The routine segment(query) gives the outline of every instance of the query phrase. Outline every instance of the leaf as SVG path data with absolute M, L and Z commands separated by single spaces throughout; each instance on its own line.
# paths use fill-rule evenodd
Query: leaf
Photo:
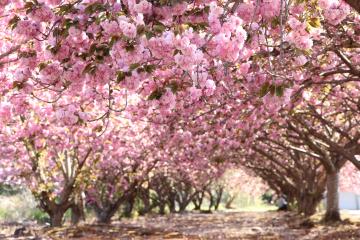
M 275 92 L 276 96 L 281 97 L 283 96 L 284 92 L 284 86 L 276 86 L 275 88 Z
M 125 47 L 126 51 L 130 52 L 135 50 L 135 46 L 131 43 L 128 43 Z
M 271 27 L 274 28 L 275 28 L 280 25 L 280 18 L 278 17 L 274 17 L 273 19 L 272 17 L 271 23 Z
M 275 95 L 275 85 L 271 85 L 270 84 L 269 89 L 271 95 Z
M 24 7 L 24 9 L 26 9 L 25 13 L 26 11 L 26 15 L 27 14 L 31 13 L 35 8 L 36 7 L 34 2 L 25 2 Z
M 124 79 L 125 81 L 126 75 L 123 71 L 118 71 L 117 73 L 117 77 L 116 82 L 119 83 L 123 81 Z
M 141 35 L 145 34 L 145 26 L 144 25 L 141 25 L 137 26 L 137 35 L 141 36 Z
M 106 10 L 106 9 L 105 5 L 99 2 L 95 2 L 95 3 L 88 5 L 85 9 L 85 13 L 88 14 L 92 14 L 98 11 L 102 11 Z
M 47 49 L 53 54 L 55 55 L 59 50 L 61 47 L 61 46 L 59 43 L 54 46 L 49 45 L 45 48 Z
M 120 40 L 120 37 L 116 35 L 114 36 L 112 36 L 109 43 L 110 48 L 113 47 L 113 46 L 116 42 Z
M 8 25 L 12 30 L 15 29 L 19 21 L 21 20 L 19 16 L 15 15 L 12 19 L 9 20 Z
M 160 22 L 156 22 L 158 23 L 154 25 L 153 28 L 154 32 L 158 33 L 162 33 L 166 30 L 166 26 Z
M 163 91 L 161 89 L 157 89 L 155 90 L 149 95 L 148 100 L 159 100 L 163 94 Z
M 103 128 L 101 125 L 98 125 L 92 129 L 94 130 L 92 131 L 97 132 L 101 132 Z
M 171 82 L 166 86 L 170 88 L 173 93 L 175 93 L 179 90 L 179 86 L 177 82 L 173 81 Z
M 270 84 L 269 83 L 269 82 L 265 82 L 267 83 L 264 83 L 260 89 L 259 94 L 260 97 L 264 97 L 269 91 Z
M 42 62 L 38 65 L 39 71 L 41 71 L 49 64 L 46 62 Z
M 319 18 L 310 18 L 308 21 L 308 23 L 311 27 L 316 28 L 322 27 L 321 26 L 321 22 Z
M 144 65 L 143 67 L 145 71 L 145 72 L 150 73 L 152 73 L 156 68 L 156 66 L 152 64 L 148 65 Z
M 208 26 L 209 25 L 205 22 L 201 22 L 197 23 L 189 23 L 185 24 L 192 28 L 196 31 L 206 30 Z
M 139 67 L 141 65 L 138 63 L 135 63 L 131 64 L 129 68 L 130 70 L 131 71 Z
M 23 52 L 19 52 L 18 56 L 21 58 L 28 58 L 36 56 L 36 51 L 27 51 L 29 52 L 24 51 Z
M 75 6 L 73 4 L 67 3 L 69 4 L 64 4 L 58 7 L 58 9 L 56 13 L 62 16 L 74 11 L 76 9 L 72 8 Z
M 148 40 L 155 36 L 155 34 L 153 32 L 149 31 L 145 31 L 145 35 L 147 39 Z
M 92 63 L 88 63 L 90 64 L 87 64 L 83 71 L 83 74 L 87 73 L 92 74 L 94 74 L 96 70 L 96 66 Z

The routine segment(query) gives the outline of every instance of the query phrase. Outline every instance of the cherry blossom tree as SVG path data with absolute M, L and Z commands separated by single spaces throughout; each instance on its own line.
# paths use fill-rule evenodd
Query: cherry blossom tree
M 1 91 L 0 114 L 1 137 L 6 144 L 1 148 L 2 177 L 26 180 L 43 203 L 44 208 L 53 218 L 53 225 L 59 225 L 63 214 L 71 205 L 74 190 L 89 188 L 81 179 L 95 175 L 92 187 L 99 212 L 106 212 L 106 221 L 110 220 L 123 198 L 120 193 L 126 193 L 145 179 L 155 162 L 171 166 L 172 171 L 181 169 L 188 184 L 198 184 L 191 176 L 202 178 L 200 170 L 207 169 L 212 177 L 223 171 L 214 161 L 234 162 L 239 149 L 256 152 L 256 161 L 269 168 L 277 161 L 275 145 L 259 138 L 259 132 L 267 130 L 269 120 L 277 122 L 300 140 L 294 144 L 310 152 L 295 156 L 291 138 L 282 139 L 275 144 L 287 144 L 280 151 L 285 158 L 285 169 L 291 172 L 296 164 L 317 169 L 314 157 L 319 160 L 327 173 L 328 187 L 328 219 L 339 219 L 336 198 L 338 172 L 347 160 L 360 168 L 356 156 L 359 152 L 359 135 L 357 129 L 359 105 L 358 95 L 359 69 L 359 38 L 360 20 L 358 3 L 350 0 L 289 1 L 285 0 L 207 1 L 60 0 L 5 0 L 0 3 L 0 85 Z M 123 124 L 120 119 L 127 119 L 132 123 L 122 131 Z M 108 178 L 108 169 L 115 169 L 115 179 Z M 268 151 L 255 149 L 258 140 Z M 102 208 L 110 202 L 115 205 L 109 211 Z M 102 197 L 99 191 L 105 184 L 107 189 Z M 98 201 L 99 196 L 108 201 L 105 205 Z M 65 166 L 70 161 L 71 171 Z M 131 176 L 139 172 L 140 178 Z

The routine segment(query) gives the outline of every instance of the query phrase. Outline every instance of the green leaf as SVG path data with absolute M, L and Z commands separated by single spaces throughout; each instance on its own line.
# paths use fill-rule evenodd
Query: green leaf
M 148 100 L 159 100 L 163 94 L 163 91 L 161 89 L 157 89 L 155 90 L 149 95 Z
M 259 94 L 260 97 L 264 97 L 269 91 L 270 84 L 268 83 L 270 82 L 267 82 L 263 84 L 260 89 Z
M 85 13 L 88 14 L 92 14 L 96 12 L 97 11 L 105 11 L 106 9 L 105 5 L 101 3 L 97 2 L 92 4 L 91 4 L 86 7 L 85 9 Z
M 162 34 L 160 33 L 162 33 L 166 30 L 166 26 L 160 22 L 157 22 L 153 27 L 154 32 Z
M 147 39 L 148 40 L 155 36 L 155 34 L 153 32 L 149 31 L 145 31 L 145 35 Z
M 173 81 L 171 82 L 166 86 L 170 88 L 173 93 L 175 93 L 179 90 L 179 86 L 177 82 Z
M 67 14 L 75 11 L 74 6 L 73 4 L 67 3 L 69 4 L 64 4 L 58 7 L 58 10 L 55 12 L 58 14 L 62 16 L 63 16 Z
M 126 75 L 123 71 L 118 71 L 117 73 L 117 77 L 116 82 L 119 83 L 123 81 L 124 79 L 125 81 Z
M 276 96 L 281 97 L 283 96 L 284 90 L 284 86 L 276 86 L 275 88 L 275 92 Z
M 156 66 L 152 64 L 148 65 L 144 65 L 143 67 L 145 71 L 145 72 L 150 73 L 152 73 L 156 68 Z
M 280 25 L 280 18 L 278 17 L 274 17 L 273 19 L 272 17 L 271 23 L 271 27 L 274 28 L 275 28 Z
M 112 36 L 109 43 L 110 48 L 113 47 L 113 46 L 116 42 L 120 40 L 120 37 L 116 35 L 117 36 Z
M 321 26 L 321 22 L 319 18 L 311 18 L 308 20 L 308 24 L 312 27 L 315 28 L 319 28 Z
M 130 70 L 131 71 L 139 67 L 141 65 L 138 63 L 135 63 L 131 64 L 129 68 Z

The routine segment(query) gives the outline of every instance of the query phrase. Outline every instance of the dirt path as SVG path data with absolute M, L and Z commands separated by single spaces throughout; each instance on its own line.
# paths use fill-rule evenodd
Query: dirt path
M 132 239 L 137 240 L 153 240 L 162 239 L 183 240 L 187 239 L 192 240 L 199 239 L 218 240 L 233 240 L 237 239 L 252 240 L 280 240 L 303 240 L 322 239 L 326 240 L 345 239 L 360 239 L 360 223 L 347 224 L 343 224 L 335 226 L 324 226 L 320 224 L 316 224 L 312 226 L 303 223 L 301 219 L 290 213 L 266 212 L 229 212 L 225 213 L 217 212 L 219 213 L 207 214 L 193 213 L 168 215 L 168 216 L 143 217 L 135 219 L 115 222 L 111 225 L 104 225 L 88 224 L 77 227 L 68 227 L 52 229 L 29 227 L 23 232 L 26 236 L 15 238 L 3 235 L 3 239 L 53 239 L 106 240 L 115 239 L 128 240 Z M 0 224 L 0 228 L 5 226 Z

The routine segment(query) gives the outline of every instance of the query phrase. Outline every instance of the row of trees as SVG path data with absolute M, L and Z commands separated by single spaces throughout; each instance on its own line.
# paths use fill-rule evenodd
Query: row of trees
M 339 171 L 349 161 L 359 169 L 359 109 L 360 49 L 359 40 L 360 20 L 356 1 L 329 0 L 307 1 L 272 0 L 266 1 L 251 0 L 207 1 L 57 0 L 16 0 L 0 2 L 0 74 L 1 100 L 0 104 L 1 176 L 5 181 L 21 182 L 29 187 L 40 202 L 40 206 L 53 218 L 53 225 L 59 225 L 64 212 L 71 207 L 77 211 L 74 202 L 80 192 L 87 192 L 100 219 L 107 222 L 123 202 L 131 202 L 136 192 L 144 195 L 143 204 L 151 209 L 145 183 L 158 193 L 158 209 L 174 209 L 174 201 L 181 207 L 211 179 L 216 179 L 224 169 L 240 164 L 264 179 L 274 190 L 286 193 L 298 206 L 300 212 L 310 216 L 326 187 L 328 198 L 326 221 L 339 220 L 337 186 Z M 176 194 L 171 193 L 169 186 L 177 189 Z M 180 180 L 172 177 L 178 173 Z M 170 170 L 172 178 L 166 178 Z

